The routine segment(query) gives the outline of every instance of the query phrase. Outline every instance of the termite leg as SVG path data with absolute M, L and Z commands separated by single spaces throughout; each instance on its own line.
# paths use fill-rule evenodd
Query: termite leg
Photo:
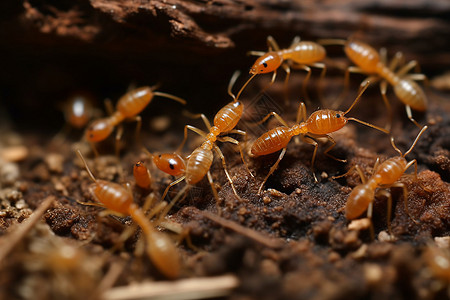
M 302 94 L 304 95 L 305 99 L 309 106 L 313 105 L 307 91 L 307 84 L 311 76 L 312 72 L 311 68 L 307 66 L 302 64 L 299 64 L 295 65 L 295 63 L 292 67 L 296 69 L 301 69 L 306 71 L 307 73 L 306 77 L 305 78 L 302 83 Z
M 99 157 L 99 153 L 95 145 L 95 143 L 91 142 L 89 142 L 91 148 L 94 153 L 94 154 L 97 159 Z
M 168 192 L 171 187 L 177 184 L 185 179 L 185 176 L 181 176 L 181 177 L 174 181 L 169 184 L 164 191 L 162 196 L 161 199 L 162 200 L 164 200 Z
M 76 198 L 76 202 L 82 205 L 89 206 L 93 206 L 105 208 L 105 205 L 99 202 L 84 202 L 77 199 Z
M 114 113 L 114 107 L 111 100 L 108 98 L 104 100 L 104 104 L 107 112 L 109 116 L 113 115 Z
M 115 141 L 115 154 L 118 159 L 120 158 L 120 141 L 122 137 L 123 133 L 123 129 L 124 130 L 122 125 L 119 125 L 116 132 Z
M 125 215 L 115 211 L 106 209 L 101 211 L 98 214 L 98 216 L 102 218 L 108 216 L 112 215 L 117 217 L 122 218 L 126 217 Z
M 327 69 L 325 64 L 323 63 L 315 63 L 310 66 L 321 69 L 321 71 L 319 79 L 317 86 L 317 94 L 322 107 L 324 106 L 323 87 L 322 89 L 323 84 L 323 81 L 325 77 Z
M 288 82 L 291 74 L 291 70 L 289 65 L 285 63 L 283 63 L 282 66 L 286 73 L 286 74 L 284 82 L 284 91 L 285 103 L 286 107 L 289 107 L 289 84 Z
M 407 74 L 409 75 L 405 75 L 405 78 L 416 81 L 424 81 L 425 85 L 429 85 L 428 79 L 426 75 L 422 74 Z
M 414 177 L 416 181 L 417 179 L 417 162 L 415 158 L 414 160 L 413 160 L 409 162 L 408 163 L 405 168 L 405 171 L 412 165 L 414 164 L 415 169 L 414 173 Z
M 409 211 L 408 204 L 408 192 L 406 187 L 405 184 L 399 182 L 392 184 L 392 187 L 398 187 L 402 188 L 403 192 L 404 204 L 405 211 L 410 218 L 415 224 L 419 224 L 419 222 L 413 218 Z
M 160 219 L 163 219 L 166 215 L 162 213 L 161 213 L 168 205 L 168 203 L 164 201 L 157 204 L 157 205 L 153 207 L 151 211 L 149 212 L 148 217 L 150 219 L 159 214 L 160 214 Z M 158 223 L 157 225 L 159 225 Z M 170 208 L 169 209 L 170 211 Z
M 277 42 L 276 41 L 272 36 L 268 36 L 267 38 L 267 42 L 269 50 L 272 51 L 280 51 L 280 47 L 279 47 Z
M 186 196 L 186 194 L 187 190 L 191 187 L 189 185 L 185 185 L 177 194 L 166 207 L 162 211 L 158 220 L 157 224 L 159 224 L 166 216 L 170 210 L 180 199 L 183 200 Z M 184 179 L 184 175 L 182 178 Z M 179 182 L 177 179 L 177 183 Z
M 224 136 L 226 137 L 219 137 L 218 140 L 224 142 L 229 142 L 234 144 L 238 146 L 240 152 L 241 158 L 242 161 L 247 170 L 251 177 L 255 177 L 254 176 L 249 169 L 248 163 L 246 161 L 244 157 L 244 156 L 240 142 L 230 137 Z M 242 132 L 246 140 L 247 136 L 246 133 L 242 131 Z M 238 130 L 232 132 L 238 133 L 237 131 Z
M 295 47 L 295 45 L 301 41 L 301 38 L 299 36 L 295 36 L 292 41 L 290 47 L 291 48 Z
M 391 236 L 392 234 L 391 222 L 392 206 L 392 197 L 390 192 L 382 189 L 377 191 L 376 195 L 381 195 L 387 198 L 387 221 L 388 231 Z
M 262 51 L 249 51 L 248 50 L 247 55 L 258 56 L 262 56 L 266 54 L 266 52 Z
M 373 206 L 373 202 L 371 202 L 368 207 L 367 212 L 367 218 L 369 219 L 370 223 L 370 231 L 371 239 L 373 240 L 375 239 L 374 226 L 372 220 Z
M 220 205 L 220 201 L 217 190 L 216 189 L 214 185 L 214 183 L 210 172 L 208 169 L 207 175 L 208 183 L 209 181 L 215 200 L 216 198 L 216 207 L 218 215 L 221 215 Z
M 289 126 L 285 120 L 278 114 L 275 112 L 270 112 L 261 120 L 255 123 L 254 125 L 258 125 L 263 123 L 268 120 L 271 116 L 275 117 L 283 126 L 289 127 Z
M 344 159 L 339 159 L 328 153 L 330 151 L 336 146 L 336 142 L 335 141 L 330 135 L 326 135 L 326 138 L 332 143 L 324 152 L 325 155 L 337 161 L 344 163 L 348 161 Z
M 270 168 L 269 172 L 264 179 L 259 188 L 257 194 L 260 195 L 263 187 L 266 182 L 270 176 L 275 171 L 278 166 L 278 165 L 284 156 L 286 152 L 286 148 L 283 148 L 277 160 L 274 165 Z
M 388 121 L 384 128 L 390 133 L 392 121 L 393 119 L 393 115 L 391 107 L 386 95 L 387 87 L 387 81 L 383 80 L 380 85 L 380 90 L 384 104 L 385 104 L 388 114 Z
M 396 74 L 397 76 L 401 77 L 406 74 L 412 69 L 416 67 L 418 65 L 417 61 L 413 60 L 412 60 L 397 71 Z
M 380 61 L 383 65 L 386 65 L 387 63 L 387 49 L 383 47 L 379 49 L 379 53 Z
M 316 154 L 317 154 L 318 144 L 313 138 L 307 136 L 301 135 L 301 139 L 306 143 L 310 144 L 314 146 L 314 149 L 312 158 L 311 163 L 311 171 L 312 171 L 315 182 L 318 182 L 317 178 L 314 171 L 314 165 Z
M 232 180 L 227 169 L 227 167 L 224 155 L 223 154 L 219 147 L 216 145 L 214 145 L 214 148 L 221 159 L 223 168 L 228 180 L 229 181 L 232 188 L 233 192 L 239 200 L 241 199 L 239 195 L 238 195 Z
M 351 173 L 356 169 L 357 166 L 359 170 L 360 169 L 359 166 L 355 165 L 353 165 L 348 171 L 343 174 L 335 176 L 332 176 L 331 179 L 333 180 L 348 176 Z M 362 178 L 360 174 L 361 180 Z
M 208 131 L 210 130 L 211 126 L 210 122 L 209 121 L 205 115 L 203 113 L 197 114 L 190 113 L 190 112 L 185 110 L 184 112 L 183 110 L 183 115 L 184 115 L 192 119 L 196 119 L 201 118 L 205 125 Z
M 187 131 L 188 129 L 198 134 L 203 137 L 204 137 L 208 134 L 202 130 L 190 125 L 185 125 L 184 130 L 184 137 L 182 142 L 175 152 L 177 153 L 181 152 L 187 139 L 188 132 Z
M 135 118 L 136 124 L 136 131 L 135 133 L 136 137 L 136 141 L 139 148 L 142 148 L 142 142 L 141 138 L 140 133 L 142 126 L 142 118 L 140 116 L 136 116 Z
M 394 71 L 397 67 L 397 66 L 402 64 L 404 60 L 404 58 L 403 53 L 399 52 L 397 52 L 394 57 L 389 64 L 388 68 L 390 69 L 388 70 Z M 382 62 L 385 64 L 388 62 L 386 61 Z
M 306 113 L 306 107 L 304 102 L 300 102 L 297 112 L 296 121 L 297 125 L 298 124 L 303 121 L 306 121 L 307 118 Z M 297 136 L 295 136 L 294 139 L 294 143 L 298 145 L 300 142 L 300 138 Z
M 156 199 L 156 198 L 153 192 L 151 193 L 145 197 L 145 199 L 144 203 L 142 207 L 142 209 L 144 212 L 149 210 L 153 205 Z
M 411 108 L 409 105 L 405 105 L 405 109 L 407 114 L 408 119 L 412 122 L 420 129 L 423 127 L 413 118 Z
M 350 84 L 350 73 L 354 73 L 365 74 L 363 70 L 358 67 L 352 66 L 348 66 L 345 72 L 344 79 L 344 88 L 343 90 L 335 102 L 331 105 L 331 109 L 335 110 L 337 108 L 341 105 L 344 99 L 347 95 L 349 90 Z
M 300 102 L 299 107 L 297 111 L 296 123 L 298 124 L 303 121 L 306 121 L 307 118 L 306 113 L 306 106 L 304 102 Z

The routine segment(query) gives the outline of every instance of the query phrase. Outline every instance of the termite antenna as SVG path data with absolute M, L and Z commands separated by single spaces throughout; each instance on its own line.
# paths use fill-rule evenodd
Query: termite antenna
M 322 45 L 326 45 L 324 46 L 331 45 L 340 45 L 344 46 L 346 44 L 347 40 L 343 39 L 319 39 L 317 42 Z
M 370 85 L 370 81 L 367 81 L 367 82 L 362 88 L 358 95 L 352 104 L 347 110 L 348 111 L 345 111 L 344 115 L 345 115 L 350 111 L 351 111 L 354 106 L 358 103 L 362 95 L 368 87 Z
M 397 146 L 395 144 L 394 139 L 395 138 L 391 137 L 391 143 L 394 148 L 400 155 L 400 156 L 405 157 L 412 151 L 422 134 L 428 129 L 428 126 L 424 126 L 418 134 L 416 138 L 410 148 L 409 148 L 403 155 Z
M 241 72 L 238 70 L 236 70 L 233 74 L 229 82 L 227 91 L 230 96 L 236 101 L 236 96 L 233 94 L 232 89 L 237 79 L 240 75 Z
M 154 85 L 150 87 L 151 91 L 153 92 L 157 90 L 161 85 L 161 82 L 159 82 Z
M 149 157 L 151 159 L 152 159 L 154 155 L 144 146 L 142 147 L 142 151 L 146 153 Z
M 79 158 L 81 159 L 85 166 L 86 171 L 87 171 L 89 176 L 93 182 L 96 182 L 96 179 L 89 168 L 86 161 L 83 156 L 80 150 L 78 149 L 77 148 L 76 152 Z
M 156 91 L 155 91 L 152 93 L 156 96 L 158 96 L 168 98 L 178 102 L 184 105 L 186 104 L 186 100 L 185 100 L 181 98 L 167 93 Z
M 245 88 L 250 82 L 257 74 L 253 74 L 246 82 L 241 88 L 238 93 L 236 97 L 235 98 L 233 94 L 232 96 L 231 89 L 229 89 L 229 94 L 233 97 L 234 101 L 237 101 L 239 98 L 241 94 Z

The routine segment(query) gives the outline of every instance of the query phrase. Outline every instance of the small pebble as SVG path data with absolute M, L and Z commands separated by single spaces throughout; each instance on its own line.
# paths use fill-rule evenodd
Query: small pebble
M 63 171 L 63 165 L 64 159 L 63 155 L 55 153 L 50 153 L 45 157 L 45 161 L 48 167 L 51 172 L 60 173 L 64 172 Z
M 371 223 L 370 219 L 366 218 L 364 218 L 362 219 L 352 220 L 348 227 L 349 230 L 355 230 L 357 231 L 364 230 L 369 228 Z
M 8 162 L 16 162 L 24 160 L 28 155 L 28 150 L 29 149 L 24 146 L 12 146 L 4 148 L 0 151 L 0 157 L 4 160 Z

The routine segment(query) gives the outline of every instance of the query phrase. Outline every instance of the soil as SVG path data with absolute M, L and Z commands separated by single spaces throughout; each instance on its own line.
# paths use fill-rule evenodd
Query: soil
M 450 270 L 437 263 L 437 258 L 450 262 L 450 89 L 448 39 L 449 23 L 445 17 L 450 8 L 445 1 L 416 1 L 407 8 L 395 0 L 390 4 L 372 2 L 333 1 L 320 6 L 314 2 L 244 1 L 145 1 L 139 5 L 132 1 L 66 1 L 25 1 L 21 4 L 4 2 L 11 14 L 0 13 L 2 27 L 0 47 L 5 50 L 1 79 L 0 127 L 0 299 L 345 299 L 450 299 Z M 332 134 L 337 143 L 330 154 L 347 162 L 338 162 L 323 154 L 329 143 L 320 140 L 313 176 L 311 161 L 314 147 L 295 138 L 290 142 L 284 158 L 258 195 L 259 186 L 280 153 L 254 158 L 248 156 L 252 141 L 269 129 L 278 125 L 275 119 L 256 125 L 267 113 L 275 111 L 293 125 L 300 100 L 305 100 L 309 114 L 319 108 L 335 106 L 343 87 L 344 68 L 349 64 L 339 46 L 330 46 L 325 79 L 319 84 L 319 71 L 314 69 L 307 87 L 310 100 L 301 90 L 306 72 L 295 69 L 289 81 L 289 102 L 285 103 L 284 73 L 280 70 L 276 82 L 262 93 L 271 75 L 258 75 L 243 92 L 244 115 L 237 127 L 247 132 L 248 143 L 239 135 L 230 134 L 241 142 L 252 176 L 248 172 L 235 145 L 219 142 L 238 197 L 234 193 L 217 156 L 210 170 L 220 199 L 216 201 L 206 178 L 188 189 L 186 197 L 170 210 L 166 223 L 156 228 L 174 240 L 181 259 L 180 276 L 169 280 L 145 254 L 145 243 L 130 217 L 120 217 L 104 213 L 104 208 L 80 203 L 95 201 L 89 191 L 91 181 L 74 151 L 80 149 L 96 178 L 119 183 L 130 183 L 135 203 L 143 207 L 150 194 L 160 201 L 165 188 L 175 179 L 157 170 L 141 146 L 154 153 L 173 152 L 182 140 L 184 124 L 190 124 L 204 130 L 204 124 L 184 112 L 203 113 L 212 121 L 216 112 L 231 100 L 227 93 L 228 82 L 235 69 L 243 71 L 232 91 L 239 91 L 255 58 L 246 56 L 247 50 L 266 50 L 265 38 L 271 33 L 283 48 L 298 34 L 304 39 L 346 38 L 353 34 L 378 48 L 387 47 L 389 57 L 402 50 L 407 60 L 416 59 L 431 83 L 425 89 L 429 104 L 426 112 L 412 112 L 419 124 L 429 126 L 406 159 L 417 161 L 417 178 L 412 166 L 399 181 L 406 187 L 409 216 L 402 198 L 403 190 L 397 187 L 387 188 L 392 198 L 392 214 L 388 221 L 387 198 L 380 193 L 373 201 L 373 235 L 366 214 L 353 221 L 345 219 L 345 206 L 349 194 L 362 180 L 352 166 L 358 165 L 367 177 L 371 175 L 377 159 L 383 160 L 396 155 L 387 135 L 355 122 Z M 114 103 L 125 92 L 133 87 L 160 83 L 158 90 L 186 98 L 186 107 L 172 101 L 156 97 L 142 115 L 143 123 L 139 140 L 134 133 L 135 124 L 126 121 L 118 160 L 113 136 L 97 145 L 98 157 L 82 138 L 84 130 L 67 126 L 61 109 L 71 94 L 88 93 L 94 100 L 94 118 L 106 115 L 102 99 L 109 98 Z M 389 119 L 376 83 L 372 83 L 349 115 L 382 127 Z M 389 87 L 388 94 L 393 111 L 392 134 L 399 149 L 406 152 L 420 131 L 406 116 L 404 106 Z M 135 186 L 131 168 L 138 159 L 149 165 L 153 183 L 148 191 Z M 345 111 L 354 99 L 363 76 L 352 74 L 349 93 L 338 107 Z M 190 133 L 183 151 L 186 156 L 203 141 L 201 137 Z M 171 199 L 186 185 L 182 182 L 171 189 L 166 200 Z M 349 172 L 346 177 L 332 178 Z

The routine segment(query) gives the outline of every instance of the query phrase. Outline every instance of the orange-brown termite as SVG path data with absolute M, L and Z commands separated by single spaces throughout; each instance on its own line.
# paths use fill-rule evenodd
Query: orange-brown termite
M 329 134 L 342 128 L 346 125 L 348 121 L 355 121 L 386 133 L 386 130 L 352 117 L 348 118 L 344 116 L 354 107 L 361 97 L 368 85 L 368 82 L 360 92 L 350 107 L 345 112 L 326 109 L 316 111 L 306 118 L 306 111 L 305 104 L 301 102 L 297 115 L 297 120 L 295 125 L 289 126 L 277 113 L 273 112 L 267 115 L 261 122 L 263 122 L 271 116 L 276 117 L 279 122 L 284 125 L 270 130 L 259 137 L 253 144 L 251 148 L 251 155 L 255 157 L 270 154 L 282 150 L 275 164 L 273 165 L 261 184 L 257 194 L 260 194 L 264 185 L 268 178 L 275 170 L 285 154 L 287 145 L 293 137 L 299 135 L 304 142 L 314 145 L 314 150 L 311 163 L 311 167 L 316 183 L 317 179 L 314 173 L 314 165 L 318 144 L 315 138 L 325 137 L 333 144 L 323 152 L 324 154 L 338 161 L 345 162 L 345 160 L 338 159 L 327 153 L 337 144 Z
M 184 175 L 173 182 L 165 189 L 164 196 L 166 195 L 170 187 L 180 182 L 184 179 L 188 186 L 196 184 L 206 176 L 211 186 L 215 199 L 219 199 L 209 170 L 212 164 L 214 157 L 213 148 L 219 156 L 222 162 L 223 169 L 235 195 L 239 197 L 227 169 L 225 158 L 220 148 L 216 145 L 216 141 L 229 142 L 238 145 L 241 153 L 241 157 L 244 163 L 243 153 L 238 141 L 230 137 L 220 135 L 231 132 L 246 135 L 244 131 L 234 129 L 241 117 L 243 112 L 244 106 L 242 102 L 238 101 L 238 97 L 248 83 L 244 84 L 236 97 L 231 90 L 240 72 L 235 72 L 230 81 L 228 88 L 228 93 L 234 100 L 220 109 L 215 116 L 213 126 L 211 126 L 205 115 L 200 114 L 195 117 L 201 117 L 209 131 L 208 133 L 187 124 L 184 129 L 184 139 L 176 152 L 181 151 L 186 140 L 188 129 L 204 137 L 205 141 L 190 154 L 187 158 Z M 171 205 L 178 199 L 182 195 L 177 195 Z
M 116 105 L 116 111 L 111 116 L 95 120 L 95 121 L 90 124 L 86 131 L 85 136 L 87 140 L 92 143 L 95 142 L 99 142 L 107 138 L 112 132 L 116 126 L 126 119 L 134 118 L 138 123 L 138 128 L 140 125 L 140 118 L 138 115 L 150 102 L 154 96 L 158 96 L 168 98 L 186 105 L 185 100 L 170 94 L 154 91 L 152 87 L 144 86 L 146 87 L 140 87 L 128 92 L 120 98 Z M 120 140 L 121 133 L 119 130 L 116 140 Z
M 64 105 L 63 110 L 66 121 L 71 126 L 75 128 L 80 129 L 84 127 L 94 115 L 94 107 L 92 103 L 93 96 L 86 92 L 79 92 L 71 95 Z
M 417 179 L 417 162 L 415 159 L 409 162 L 405 158 L 413 149 L 419 139 L 428 127 L 424 126 L 417 136 L 410 148 L 403 155 L 395 144 L 392 136 L 391 143 L 394 148 L 399 154 L 399 156 L 392 157 L 379 164 L 379 158 L 376 162 L 373 173 L 369 179 L 366 178 L 359 166 L 355 166 L 362 180 L 362 184 L 355 187 L 350 194 L 346 202 L 345 213 L 347 219 L 352 220 L 360 216 L 364 211 L 368 210 L 367 214 L 369 219 L 372 217 L 372 205 L 376 195 L 380 194 L 387 197 L 388 201 L 388 208 L 387 219 L 389 232 L 391 232 L 390 223 L 392 201 L 391 194 L 384 188 L 399 187 L 403 189 L 403 194 L 405 210 L 412 220 L 416 222 L 409 213 L 408 206 L 407 190 L 405 185 L 398 181 L 408 168 L 414 165 L 415 169 L 414 175 Z M 381 188 L 380 191 L 376 189 Z
M 145 165 L 142 161 L 137 161 L 134 165 L 133 170 L 133 174 L 135 181 L 136 185 L 145 190 L 149 190 L 151 186 L 152 180 L 151 176 L 149 171 Z
M 94 100 L 94 96 L 86 91 L 79 91 L 71 94 L 65 102 L 61 106 L 64 116 L 66 122 L 63 128 L 54 136 L 53 140 L 63 142 L 65 138 L 74 127 L 76 130 L 83 129 L 90 120 L 97 114 L 97 110 L 95 109 L 93 104 Z
M 180 269 L 180 260 L 178 252 L 172 241 L 164 234 L 156 230 L 140 208 L 133 201 L 133 197 L 130 191 L 122 185 L 116 183 L 103 180 L 98 180 L 94 177 L 79 149 L 77 154 L 83 162 L 90 178 L 94 183 L 89 187 L 90 192 L 99 205 L 108 209 L 111 214 L 122 216 L 130 216 L 141 228 L 147 242 L 147 254 L 155 266 L 166 276 L 170 278 L 174 278 L 178 277 Z
M 278 69 L 280 66 L 286 71 L 285 88 L 287 91 L 287 85 L 290 75 L 290 68 L 307 70 L 307 75 L 302 85 L 303 93 L 308 98 L 306 90 L 308 81 L 311 75 L 311 67 L 314 67 L 322 69 L 320 80 L 325 76 L 326 68 L 325 64 L 320 63 L 326 56 L 326 49 L 321 45 L 311 41 L 301 41 L 298 36 L 294 38 L 289 48 L 285 49 L 280 49 L 274 38 L 272 36 L 268 36 L 267 41 L 269 48 L 269 52 L 251 51 L 248 54 L 260 56 L 251 67 L 249 73 L 253 75 L 251 78 L 258 74 L 273 73 L 273 75 L 269 87 L 275 81 Z
M 388 82 L 392 86 L 395 94 L 405 105 L 408 118 L 418 127 L 422 128 L 412 116 L 411 108 L 418 111 L 425 111 L 427 106 L 427 98 L 423 90 L 415 81 L 420 80 L 426 80 L 426 76 L 422 74 L 406 74 L 412 69 L 418 65 L 417 61 L 413 60 L 396 70 L 399 65 L 403 60 L 403 53 L 397 52 L 395 56 L 389 64 L 387 64 L 387 56 L 385 48 L 381 48 L 379 53 L 371 46 L 363 42 L 354 39 L 344 40 L 335 40 L 331 39 L 320 41 L 324 44 L 340 44 L 344 46 L 344 50 L 347 56 L 356 66 L 351 66 L 346 69 L 345 80 L 346 90 L 348 87 L 349 73 L 361 73 L 369 76 L 361 83 L 360 87 L 364 86 L 368 81 L 373 82 L 378 80 L 382 80 L 380 87 L 381 94 L 388 111 L 389 121 L 385 129 L 390 130 L 392 115 L 391 108 L 386 95 L 387 87 Z

